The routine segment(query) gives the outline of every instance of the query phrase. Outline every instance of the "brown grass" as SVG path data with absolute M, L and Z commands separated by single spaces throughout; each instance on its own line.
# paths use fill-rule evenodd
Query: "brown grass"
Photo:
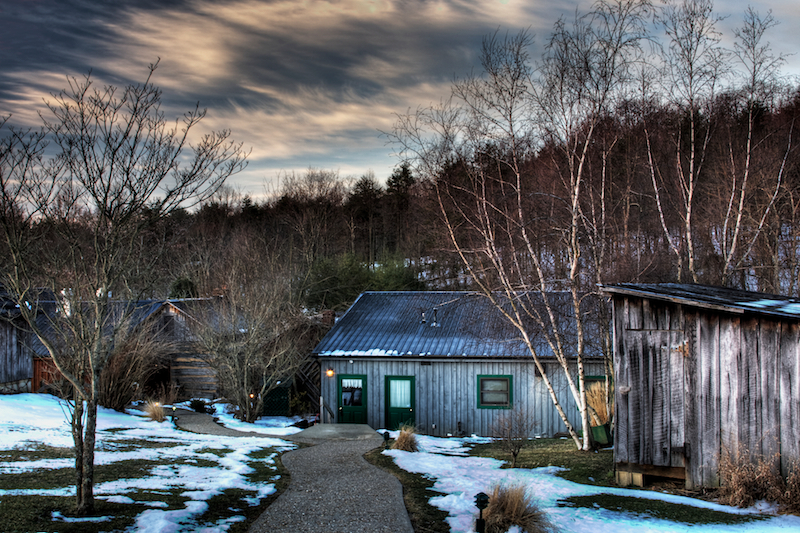
M 484 516 L 486 523 L 486 533 L 505 533 L 511 526 L 518 525 L 524 532 L 533 533 L 545 532 L 549 530 L 549 524 L 543 512 L 539 510 L 532 498 L 526 494 L 525 485 L 495 485 L 490 495 L 489 505 L 484 512 Z
M 786 483 L 786 489 L 784 493 L 783 501 L 781 503 L 785 511 L 794 514 L 800 515 L 800 462 L 795 461 L 791 466 Z
M 775 502 L 784 505 L 786 498 L 787 486 L 779 471 L 780 457 L 779 452 L 768 458 L 761 456 L 751 457 L 747 449 L 741 449 L 734 453 L 725 450 L 720 459 L 720 503 L 741 507 L 750 507 L 760 500 Z
M 590 416 L 592 425 L 597 426 L 609 423 L 611 418 L 606 400 L 607 400 L 605 383 L 597 381 L 590 384 L 586 391 L 587 403 L 589 407 Z
M 400 429 L 398 436 L 390 448 L 411 452 L 416 452 L 418 448 L 415 432 L 415 428 L 412 426 L 403 425 Z
M 160 402 L 152 400 L 148 400 L 145 405 L 144 411 L 151 420 L 159 422 L 162 422 L 166 419 L 163 404 Z

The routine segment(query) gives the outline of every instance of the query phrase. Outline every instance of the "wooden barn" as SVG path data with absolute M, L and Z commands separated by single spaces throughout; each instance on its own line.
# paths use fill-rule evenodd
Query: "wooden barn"
M 726 453 L 748 453 L 751 459 L 779 455 L 784 476 L 790 464 L 800 458 L 800 300 L 781 296 L 690 284 L 619 284 L 603 287 L 613 300 L 613 316 L 615 379 L 615 421 L 614 444 L 617 479 L 620 484 L 644 484 L 646 476 L 663 476 L 684 479 L 688 489 L 719 486 L 720 457 Z
M 484 296 L 468 292 L 366 292 L 361 295 L 313 351 L 321 363 L 322 421 L 365 423 L 374 428 L 395 428 L 404 423 L 411 423 L 422 433 L 437 436 L 467 434 L 490 435 L 493 422 L 508 409 L 524 410 L 532 422 L 531 436 L 551 436 L 565 429 L 528 351 L 516 332 Z M 561 402 L 574 425 L 579 427 L 579 413 L 562 373 L 543 339 L 537 339 L 538 349 Z M 603 358 L 595 348 L 585 373 L 600 378 L 603 374 Z
M 22 329 L 18 311 L 12 301 L 6 298 L 2 287 L 0 287 L 0 393 L 27 392 L 31 391 L 31 379 L 33 375 L 33 360 L 30 352 L 26 347 L 24 330 Z

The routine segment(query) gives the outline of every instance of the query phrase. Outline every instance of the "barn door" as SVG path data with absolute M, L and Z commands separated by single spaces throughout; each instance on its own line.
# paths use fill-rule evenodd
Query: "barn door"
M 344 423 L 367 424 L 367 379 L 365 375 L 339 375 L 338 380 L 338 422 Z
M 628 439 L 629 453 L 628 460 L 635 463 L 664 467 L 684 467 L 685 417 L 684 394 L 684 357 L 686 344 L 683 331 L 653 330 L 628 330 L 631 380 L 628 403 L 629 431 Z
M 392 430 L 399 429 L 402 425 L 408 425 L 413 426 L 415 422 L 414 410 L 415 404 L 415 391 L 414 382 L 415 380 L 413 376 L 386 376 L 385 381 L 386 415 L 387 427 Z

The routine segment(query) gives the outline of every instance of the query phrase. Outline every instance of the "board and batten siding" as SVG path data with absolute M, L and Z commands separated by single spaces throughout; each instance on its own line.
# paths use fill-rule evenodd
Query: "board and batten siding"
M 21 387 L 26 390 L 30 390 L 30 380 L 33 373 L 32 358 L 29 353 L 22 345 L 19 338 L 19 330 L 14 324 L 4 321 L 0 321 L 0 390 L 6 390 L 15 392 Z
M 800 326 L 797 322 L 753 313 L 743 315 L 632 296 L 614 297 L 614 345 L 616 394 L 615 463 L 684 469 L 687 488 L 719 486 L 719 460 L 723 453 L 749 453 L 752 458 L 769 457 L 780 452 L 782 472 L 786 475 L 791 463 L 800 459 Z
M 504 409 L 481 409 L 477 407 L 477 375 L 511 375 L 512 380 L 514 408 L 527 410 L 532 421 L 531 436 L 550 437 L 565 430 L 541 377 L 537 377 L 533 363 L 529 361 L 501 361 L 483 360 L 477 361 L 427 360 L 321 357 L 322 379 L 322 395 L 325 403 L 333 412 L 337 412 L 337 375 L 365 375 L 367 380 L 367 424 L 376 429 L 385 428 L 385 376 L 413 376 L 415 380 L 415 423 L 419 433 L 435 436 L 457 435 L 460 426 L 464 434 L 491 435 L 492 424 L 501 415 L 509 411 Z M 545 363 L 558 397 L 574 426 L 579 427 L 579 414 L 560 367 L 554 363 Z M 603 375 L 603 363 L 588 363 L 585 368 L 586 375 Z M 328 377 L 324 373 L 329 368 L 334 370 L 334 376 Z

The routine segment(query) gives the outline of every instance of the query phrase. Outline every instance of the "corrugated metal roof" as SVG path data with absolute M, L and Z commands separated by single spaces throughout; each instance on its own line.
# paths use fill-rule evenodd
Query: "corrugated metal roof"
M 399 292 L 364 292 L 352 305 L 314 350 L 315 354 L 322 356 L 406 356 L 456 357 L 460 356 L 485 357 L 530 357 L 529 353 L 518 332 L 502 315 L 485 296 L 472 292 Z M 539 356 L 546 357 L 553 355 L 545 340 L 530 330 Z M 586 352 L 597 354 L 591 347 Z
M 664 284 L 615 284 L 602 287 L 604 291 L 609 293 L 624 294 L 675 302 L 680 304 L 712 309 L 739 314 L 750 313 L 761 314 L 796 320 L 800 319 L 800 299 L 785 296 L 720 287 L 695 284 L 686 284 L 666 283 Z

